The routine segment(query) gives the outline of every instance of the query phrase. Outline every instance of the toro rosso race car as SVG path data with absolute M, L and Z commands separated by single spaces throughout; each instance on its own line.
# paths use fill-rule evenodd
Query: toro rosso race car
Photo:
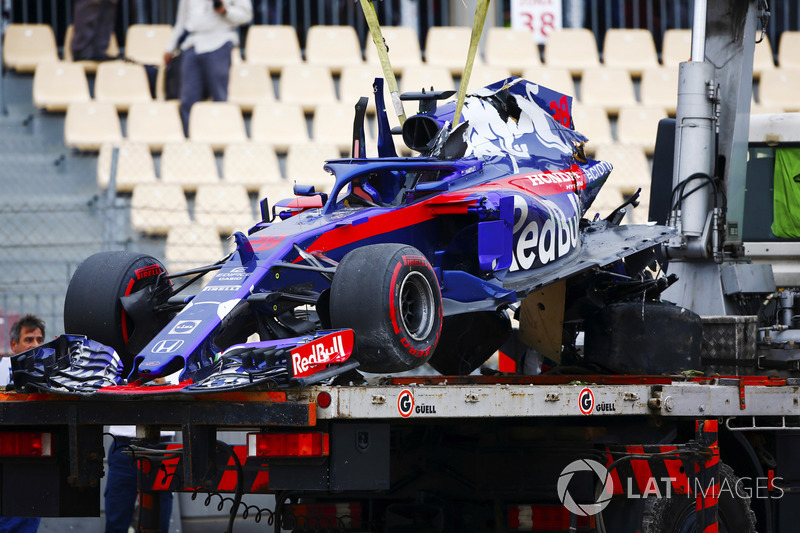
M 365 97 L 356 106 L 352 158 L 328 161 L 325 167 L 334 182 L 329 195 L 296 184 L 294 198 L 269 206 L 262 200 L 262 221 L 245 233 L 235 233 L 236 250 L 215 265 L 171 275 L 158 260 L 144 254 L 108 251 L 89 257 L 77 269 L 67 291 L 64 313 L 66 336 L 15 358 L 12 368 L 16 385 L 77 393 L 170 391 L 209 392 L 258 386 L 281 387 L 330 380 L 355 368 L 368 373 L 399 373 L 427 363 L 442 374 L 468 374 L 485 362 L 512 333 L 510 315 L 518 316 L 525 299 L 555 286 L 560 303 L 548 310 L 541 302 L 532 311 L 555 318 L 557 352 L 574 350 L 574 336 L 599 312 L 623 301 L 654 301 L 671 280 L 649 274 L 657 245 L 673 235 L 669 227 L 620 225 L 625 205 L 604 219 L 589 220 L 584 216 L 613 169 L 609 163 L 584 157 L 584 136 L 573 129 L 570 97 L 520 78 L 508 78 L 466 96 L 462 122 L 453 128 L 455 103 L 436 104 L 453 92 L 402 94 L 404 100 L 418 100 L 420 112 L 404 121 L 402 140 L 421 156 L 398 158 L 385 110 L 377 115 L 378 158 L 366 158 L 363 140 Z M 375 79 L 376 109 L 384 110 L 382 80 Z M 527 336 L 553 334 L 533 326 Z M 179 376 L 178 384 L 157 384 L 169 376 Z M 208 272 L 216 273 L 204 286 L 197 281 Z

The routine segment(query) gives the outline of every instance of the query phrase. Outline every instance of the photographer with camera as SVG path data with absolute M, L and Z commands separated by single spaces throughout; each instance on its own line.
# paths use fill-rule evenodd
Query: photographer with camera
M 184 127 L 184 132 L 188 136 L 189 113 L 193 104 L 208 97 L 215 101 L 226 101 L 232 48 L 239 44 L 238 27 L 252 21 L 252 0 L 180 0 L 172 37 L 165 52 L 165 63 L 170 63 L 174 53 L 180 49 L 181 64 L 180 109 Z

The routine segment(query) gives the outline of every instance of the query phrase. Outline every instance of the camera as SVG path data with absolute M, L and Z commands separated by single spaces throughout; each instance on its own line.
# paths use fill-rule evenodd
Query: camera
M 213 0 L 213 8 L 216 10 L 222 8 L 223 6 L 222 0 Z

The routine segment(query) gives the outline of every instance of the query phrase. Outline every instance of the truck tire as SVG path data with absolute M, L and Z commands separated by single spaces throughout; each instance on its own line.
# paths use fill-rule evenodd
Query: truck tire
M 695 508 L 696 503 L 694 498 L 682 496 L 669 498 L 659 498 L 651 497 L 645 500 L 642 523 L 642 533 L 692 533 L 697 531 L 697 516 Z M 720 496 L 718 502 L 718 515 L 719 533 L 756 533 L 756 517 L 750 506 L 750 497 L 738 486 L 739 479 L 728 465 L 720 462 Z
M 486 311 L 454 315 L 445 318 L 441 336 L 436 349 L 428 364 L 443 375 L 469 375 L 489 358 L 506 341 L 512 330 L 510 320 L 504 312 L 498 311 Z
M 413 369 L 427 362 L 433 353 L 440 335 L 442 323 L 442 298 L 437 278 L 429 262 L 415 247 L 399 244 L 377 244 L 358 248 L 348 253 L 339 264 L 333 279 L 330 295 L 330 315 L 333 328 L 352 328 L 356 334 L 354 356 L 360 364 L 359 370 L 376 373 L 397 372 Z
M 152 296 L 159 274 L 167 271 L 161 262 L 146 254 L 121 251 L 99 252 L 89 257 L 78 266 L 69 284 L 64 303 L 64 325 L 66 333 L 84 335 L 91 339 L 111 347 L 119 354 L 123 362 L 125 375 L 131 371 L 133 358 L 171 318 L 171 313 L 156 314 L 152 309 L 156 304 L 164 302 L 172 293 L 171 282 L 162 283 L 163 290 Z M 134 309 L 126 310 L 121 298 L 138 292 L 146 289 L 150 292 L 141 294 L 149 296 L 141 300 Z

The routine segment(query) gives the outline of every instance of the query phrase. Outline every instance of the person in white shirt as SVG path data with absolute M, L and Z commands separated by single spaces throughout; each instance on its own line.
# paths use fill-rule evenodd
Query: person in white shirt
M 180 0 L 172 37 L 165 52 L 165 63 L 169 63 L 172 59 L 174 52 L 181 48 L 181 87 L 180 91 L 181 111 L 185 134 L 188 136 L 189 113 L 193 104 L 208 97 L 215 101 L 226 101 L 232 48 L 239 44 L 238 27 L 249 23 L 253 17 L 252 0 Z

